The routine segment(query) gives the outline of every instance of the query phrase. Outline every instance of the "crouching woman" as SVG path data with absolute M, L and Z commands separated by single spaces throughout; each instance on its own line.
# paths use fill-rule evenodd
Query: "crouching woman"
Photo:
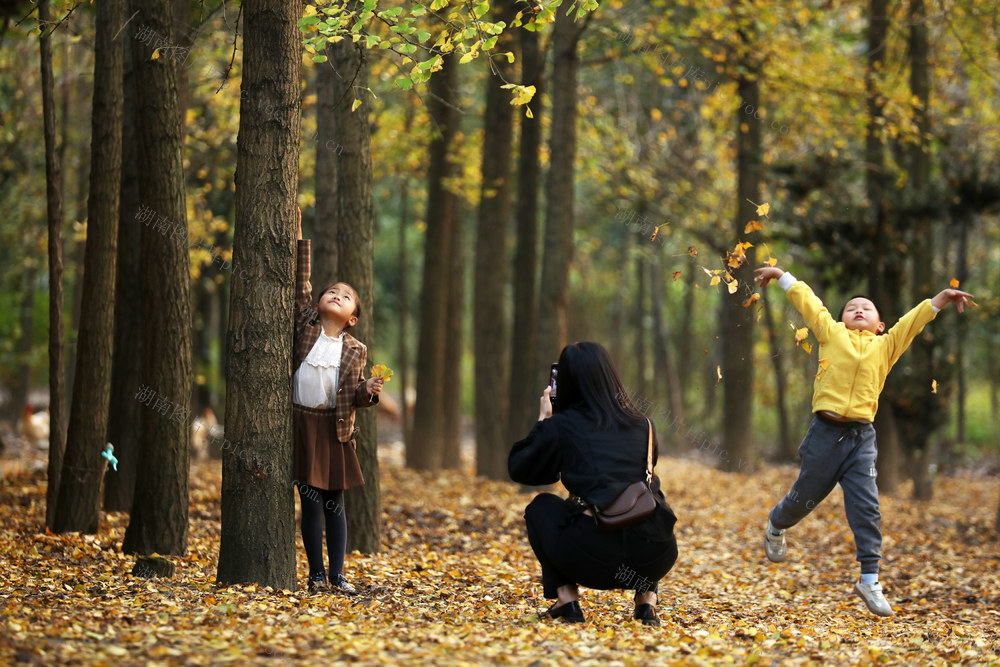
M 678 553 L 673 531 L 676 518 L 665 501 L 655 474 L 650 485 L 657 501 L 653 515 L 637 524 L 610 532 L 597 529 L 591 507 L 606 508 L 629 484 L 646 479 L 647 459 L 650 440 L 655 464 L 656 440 L 651 423 L 630 404 L 608 352 L 598 343 L 582 342 L 565 347 L 559 357 L 557 411 L 554 415 L 548 387 L 542 395 L 539 420 L 527 436 L 513 446 L 508 459 L 509 474 L 515 482 L 530 485 L 550 485 L 560 480 L 572 496 L 567 500 L 550 493 L 539 494 L 525 509 L 528 540 L 541 566 L 544 597 L 557 600 L 542 616 L 570 622 L 584 622 L 578 587 L 606 590 L 635 590 L 634 618 L 648 625 L 660 624 L 655 611 L 659 580 L 673 567 Z

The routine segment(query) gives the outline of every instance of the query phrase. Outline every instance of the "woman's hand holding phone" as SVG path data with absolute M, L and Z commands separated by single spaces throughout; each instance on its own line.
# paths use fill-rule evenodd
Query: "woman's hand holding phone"
M 543 392 L 540 401 L 540 405 L 539 422 L 552 416 L 553 412 L 552 405 L 550 398 L 551 388 L 547 386 Z

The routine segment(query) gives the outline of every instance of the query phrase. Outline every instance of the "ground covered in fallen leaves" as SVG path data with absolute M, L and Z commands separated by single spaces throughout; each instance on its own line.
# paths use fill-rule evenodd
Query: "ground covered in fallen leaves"
M 44 476 L 26 469 L 8 473 L 0 488 L 2 556 L 0 560 L 0 663 L 71 664 L 281 664 L 347 662 L 366 664 L 507 664 L 540 666 L 562 664 L 1000 664 L 1000 544 L 991 530 L 998 496 L 997 479 L 967 476 L 938 479 L 934 503 L 908 502 L 908 490 L 883 498 L 884 555 L 882 581 L 897 616 L 886 621 L 870 615 L 850 591 L 857 567 L 839 489 L 789 535 L 789 561 L 778 566 L 765 560 L 761 542 L 767 511 L 796 477 L 794 466 L 772 467 L 750 474 L 724 474 L 696 461 L 662 458 L 657 470 L 678 516 L 679 563 L 660 585 L 662 627 L 651 629 L 631 620 L 631 593 L 583 590 L 586 623 L 575 627 L 536 618 L 549 603 L 542 598 L 538 567 L 523 532 L 522 510 L 531 497 L 510 484 L 483 481 L 465 473 L 420 474 L 400 467 L 396 453 L 387 450 L 382 470 L 385 531 L 383 552 L 373 556 L 348 555 L 346 576 L 360 589 L 357 597 L 305 592 L 306 561 L 297 537 L 299 589 L 273 592 L 252 586 L 219 587 L 214 583 L 219 541 L 219 462 L 196 463 L 192 469 L 189 553 L 172 559 L 178 568 L 174 579 L 138 579 L 129 574 L 135 559 L 119 552 L 128 516 L 105 514 L 98 536 L 44 534 Z

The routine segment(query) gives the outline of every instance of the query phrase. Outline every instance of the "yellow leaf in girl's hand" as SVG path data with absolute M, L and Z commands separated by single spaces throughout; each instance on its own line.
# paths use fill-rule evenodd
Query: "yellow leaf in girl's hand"
M 372 367 L 371 373 L 371 377 L 382 378 L 386 383 L 391 379 L 393 372 L 392 370 L 383 364 L 377 364 Z

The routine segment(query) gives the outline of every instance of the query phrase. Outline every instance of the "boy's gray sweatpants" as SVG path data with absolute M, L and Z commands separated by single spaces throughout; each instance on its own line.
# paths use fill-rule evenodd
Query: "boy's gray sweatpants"
M 815 508 L 833 489 L 838 482 L 842 487 L 847 518 L 855 538 L 857 559 L 861 564 L 861 573 L 878 573 L 881 543 L 879 499 L 876 481 L 876 464 L 877 452 L 875 430 L 871 424 L 844 425 L 814 417 L 798 450 L 802 461 L 799 475 L 791 490 L 771 511 L 769 516 L 771 524 L 775 529 L 784 529 L 795 525 Z

